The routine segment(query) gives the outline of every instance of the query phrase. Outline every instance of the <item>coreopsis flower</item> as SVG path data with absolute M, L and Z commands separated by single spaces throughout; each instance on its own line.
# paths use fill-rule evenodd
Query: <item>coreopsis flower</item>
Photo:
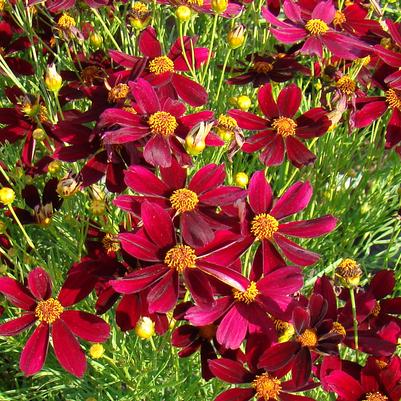
M 213 290 L 211 285 L 209 276 L 215 277 L 219 279 L 224 278 L 228 280 L 230 276 L 238 273 L 226 267 L 234 262 L 239 256 L 235 246 L 238 236 L 228 231 L 221 231 L 217 232 L 214 240 L 205 247 L 192 247 L 183 242 L 177 240 L 173 223 L 168 212 L 155 203 L 145 201 L 141 206 L 141 212 L 143 227 L 133 233 L 120 233 L 118 237 L 122 247 L 126 252 L 140 260 L 153 263 L 149 266 L 142 268 L 127 275 L 121 280 L 115 280 L 109 281 L 115 291 L 124 294 L 133 294 L 149 289 L 147 297 L 150 313 L 158 312 L 163 313 L 169 312 L 175 306 L 179 296 L 179 288 L 181 277 L 196 303 L 204 306 L 214 304 Z M 235 247 L 232 251 L 229 246 Z
M 123 144 L 131 142 L 145 143 L 143 153 L 144 160 L 153 166 L 170 167 L 174 156 L 181 165 L 191 165 L 191 158 L 186 152 L 183 145 L 184 139 L 193 126 L 203 121 L 209 120 L 214 114 L 210 111 L 204 111 L 184 116 L 185 106 L 181 103 L 170 98 L 164 98 L 159 96 L 148 81 L 144 79 L 129 83 L 136 104 L 135 108 L 136 114 L 120 109 L 107 109 L 100 117 L 99 127 L 111 127 L 104 134 L 103 141 L 106 145 L 115 144 Z
M 208 96 L 205 90 L 201 85 L 185 76 L 183 73 L 199 69 L 209 56 L 209 50 L 206 48 L 196 47 L 197 38 L 185 36 L 176 40 L 167 55 L 163 55 L 161 48 L 161 43 L 157 40 L 156 33 L 153 27 L 148 27 L 139 34 L 138 45 L 140 50 L 146 57 L 146 62 L 145 69 L 141 76 L 162 92 L 164 91 L 168 96 L 182 99 L 187 103 L 195 107 L 203 105 L 207 102 Z M 142 63 L 142 59 L 133 57 L 117 51 L 109 51 L 110 55 L 114 61 L 123 66 L 132 69 L 137 68 L 138 64 Z
M 336 393 L 338 401 L 398 401 L 401 396 L 401 359 L 397 356 L 393 356 L 389 362 L 369 358 L 366 363 L 365 367 L 359 369 L 355 375 L 355 369 L 349 372 L 346 366 L 338 369 L 334 369 L 324 376 L 323 380 L 325 388 L 329 391 Z
M 246 247 L 251 245 L 254 241 L 258 241 L 258 249 L 254 260 L 261 258 L 264 273 L 268 272 L 286 264 L 278 249 L 293 263 L 300 266 L 308 266 L 318 261 L 319 255 L 303 248 L 286 237 L 312 238 L 321 236 L 330 232 L 335 228 L 337 220 L 331 214 L 314 219 L 285 222 L 286 218 L 305 209 L 311 200 L 313 190 L 309 182 L 297 182 L 287 189 L 279 199 L 273 201 L 273 192 L 262 171 L 257 171 L 252 175 L 248 188 L 248 206 L 242 212 L 242 223 L 244 239 L 243 245 Z
M 311 13 L 305 12 L 303 3 L 292 0 L 284 0 L 283 9 L 287 18 L 284 22 L 280 20 L 264 6 L 261 13 L 266 20 L 276 28 L 269 28 L 275 38 L 282 43 L 294 43 L 302 41 L 304 42 L 300 51 L 305 54 L 316 55 L 319 57 L 323 57 L 323 47 L 325 47 L 335 56 L 344 59 L 352 60 L 358 58 L 366 56 L 369 51 L 369 46 L 350 36 L 336 31 L 330 27 L 336 15 L 336 10 L 332 0 L 321 1 L 317 2 Z
M 273 322 L 267 313 L 276 317 L 282 317 L 288 315 L 288 310 L 294 301 L 291 296 L 301 288 L 303 283 L 303 277 L 299 268 L 287 266 L 266 274 L 263 278 L 257 281 L 252 281 L 239 274 L 233 275 L 227 281 L 221 280 L 231 287 L 231 294 L 217 299 L 216 304 L 207 306 L 203 305 L 193 307 L 189 309 L 185 316 L 193 325 L 202 326 L 215 323 L 216 320 L 221 318 L 216 333 L 216 339 L 223 346 L 230 349 L 238 349 L 246 336 L 255 333 L 265 333 L 267 338 L 271 337 L 275 340 L 276 333 Z
M 224 186 L 225 173 L 223 165 L 208 164 L 195 173 L 193 177 L 188 180 L 187 169 L 180 167 L 174 159 L 170 168 L 160 168 L 161 179 L 147 169 L 141 166 L 132 166 L 125 172 L 125 182 L 130 189 L 145 196 L 121 195 L 115 199 L 114 204 L 126 211 L 139 215 L 141 203 L 145 201 L 155 202 L 169 212 L 173 218 L 179 221 L 180 232 L 184 241 L 189 245 L 197 247 L 205 245 L 214 239 L 216 229 L 230 229 L 230 220 L 221 213 L 216 213 L 216 208 L 232 205 L 238 200 L 245 198 L 247 192 L 238 187 Z
M 30 47 L 31 43 L 27 37 L 21 36 L 16 39 L 13 39 L 15 29 L 12 25 L 5 21 L 0 21 L 0 54 L 13 73 L 17 75 L 34 75 L 34 70 L 31 64 L 26 60 L 22 58 L 15 55 L 16 52 L 24 50 Z M 4 75 L 5 73 L 0 67 L 0 74 Z
M 327 303 L 321 295 L 313 294 L 309 300 L 308 307 L 304 308 L 300 306 L 295 307 L 293 311 L 292 320 L 296 333 L 293 339 L 289 341 L 276 344 L 266 350 L 260 359 L 259 366 L 264 368 L 268 371 L 272 371 L 280 369 L 286 366 L 291 366 L 292 374 L 292 380 L 296 386 L 301 386 L 307 383 L 311 375 L 312 365 L 312 354 L 329 355 L 331 354 L 338 355 L 338 344 L 343 337 L 333 329 L 333 324 L 332 320 L 326 318 L 327 310 Z
M 229 115 L 235 119 L 240 127 L 244 129 L 261 131 L 246 140 L 241 149 L 245 152 L 250 153 L 261 150 L 260 161 L 267 166 L 279 165 L 283 162 L 285 152 L 292 164 L 299 168 L 314 162 L 316 156 L 306 148 L 300 140 L 321 136 L 326 133 L 331 124 L 326 111 L 321 108 L 314 108 L 294 118 L 300 106 L 302 98 L 302 92 L 295 84 L 291 84 L 283 89 L 278 96 L 277 102 L 273 97 L 271 84 L 266 84 L 258 91 L 258 104 L 266 118 L 262 118 L 251 113 L 238 110 L 230 110 Z
M 252 83 L 254 87 L 258 87 L 270 81 L 281 82 L 285 82 L 293 78 L 297 72 L 304 74 L 306 74 L 310 71 L 296 61 L 294 54 L 282 52 L 278 52 L 271 55 L 265 55 L 257 53 L 250 54 L 245 58 L 246 62 L 240 62 L 244 67 L 234 67 L 227 70 L 232 73 L 239 73 L 227 80 L 227 83 L 233 85 L 244 85 L 250 83 Z
M 28 329 L 37 322 L 39 323 L 28 340 L 21 354 L 20 367 L 26 376 L 30 376 L 41 370 L 45 362 L 49 343 L 53 346 L 55 355 L 61 366 L 67 371 L 78 377 L 82 377 L 86 369 L 86 357 L 75 336 L 91 342 L 105 342 L 109 336 L 109 325 L 102 319 L 92 314 L 76 310 L 66 310 L 74 304 L 69 297 L 69 288 L 65 286 L 62 287 L 57 298 L 52 297 L 51 280 L 46 271 L 39 267 L 30 272 L 27 279 L 27 287 L 17 281 L 8 277 L 0 277 L 0 292 L 16 307 L 20 308 L 25 312 L 22 316 L 8 321 L 0 325 L 0 336 L 14 336 Z
M 215 401 L 247 401 L 252 399 L 256 399 L 260 401 L 269 401 L 273 400 L 286 401 L 314 401 L 314 399 L 309 397 L 297 395 L 293 393 L 310 389 L 310 385 L 294 387 L 292 381 L 284 379 L 285 373 L 268 371 L 260 369 L 254 371 L 246 369 L 240 361 L 224 358 L 209 361 L 210 369 L 215 376 L 224 381 L 233 384 L 248 384 L 246 387 L 241 385 L 241 388 L 232 388 L 223 392 L 215 398 Z
M 14 210 L 20 220 L 23 224 L 36 224 L 42 227 L 46 227 L 51 224 L 52 219 L 54 212 L 58 210 L 61 206 L 63 201 L 58 195 L 57 190 L 58 180 L 55 178 L 46 182 L 42 196 L 39 193 L 38 189 L 33 185 L 27 185 L 21 192 L 22 197 L 31 210 L 16 208 Z
M 45 0 L 44 5 L 47 9 L 49 11 L 56 14 L 62 11 L 71 9 L 75 6 L 76 0 Z M 83 0 L 87 5 L 92 8 L 98 8 L 107 5 L 109 2 L 109 0 Z M 28 0 L 28 6 L 32 6 L 43 1 L 39 0 Z

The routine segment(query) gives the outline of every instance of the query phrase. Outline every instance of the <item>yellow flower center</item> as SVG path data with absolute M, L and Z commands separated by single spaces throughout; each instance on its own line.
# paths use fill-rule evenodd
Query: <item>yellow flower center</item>
M 183 272 L 187 268 L 196 268 L 196 255 L 194 249 L 186 245 L 179 244 L 170 249 L 166 254 L 164 262 L 169 268 L 177 270 L 179 272 Z
M 102 240 L 102 243 L 104 248 L 107 252 L 108 253 L 114 252 L 114 253 L 118 252 L 121 248 L 117 235 L 110 233 L 106 233 Z
M 337 266 L 336 270 L 336 274 L 341 278 L 348 284 L 354 286 L 358 285 L 361 275 L 362 277 L 362 272 L 359 266 L 355 260 L 348 258 L 342 260 L 342 262 Z
M 140 19 L 145 18 L 149 15 L 149 10 L 146 4 L 145 4 L 141 2 L 135 2 L 132 7 L 132 12 L 135 17 Z
M 204 2 L 203 0 L 186 0 L 186 2 L 188 5 L 192 5 L 199 6 L 199 7 L 203 6 Z
M 356 82 L 349 77 L 350 76 L 344 75 L 336 82 L 336 87 L 343 93 L 347 95 L 350 95 L 354 93 L 356 89 Z
M 236 300 L 240 302 L 245 302 L 243 303 L 249 304 L 253 302 L 258 294 L 260 294 L 260 291 L 258 290 L 255 282 L 251 281 L 248 287 L 245 291 L 241 291 L 236 289 L 233 289 L 233 295 Z
M 280 380 L 277 377 L 271 376 L 267 373 L 262 373 L 264 374 L 256 376 L 256 379 L 252 382 L 252 386 L 256 392 L 257 398 L 262 398 L 266 401 L 272 400 L 277 400 L 282 388 Z
M 387 401 L 388 399 L 388 397 L 384 395 L 379 392 L 375 392 L 373 393 L 367 393 L 365 398 L 364 401 Z
M 50 299 L 40 301 L 37 305 L 35 309 L 35 315 L 38 319 L 40 321 L 50 324 L 54 323 L 60 316 L 63 312 L 64 308 L 58 300 L 53 298 L 48 298 Z
M 341 25 L 346 22 L 346 17 L 344 13 L 338 10 L 335 12 L 335 16 L 333 20 L 333 24 L 336 25 Z
M 297 337 L 297 341 L 304 347 L 313 348 L 317 345 L 318 341 L 317 335 L 315 330 L 313 329 L 306 329 L 302 334 Z
M 108 100 L 110 103 L 114 103 L 119 101 L 120 100 L 124 100 L 127 96 L 128 95 L 130 90 L 128 85 L 126 84 L 120 83 L 115 86 L 109 91 L 108 96 Z
M 393 89 L 389 89 L 386 93 L 386 100 L 390 107 L 394 109 L 397 109 L 401 111 L 401 100 L 398 94 L 398 91 L 397 91 Z
M 0 0 L 0 11 L 3 11 L 5 7 L 5 0 Z
M 380 304 L 377 300 L 375 306 L 373 309 L 371 313 L 374 317 L 376 317 L 380 314 L 381 308 Z
M 238 126 L 238 125 L 235 119 L 229 116 L 222 114 L 221 114 L 218 119 L 218 127 L 225 130 L 232 130 Z
M 169 113 L 164 111 L 158 111 L 150 116 L 148 120 L 149 125 L 153 134 L 159 134 L 163 136 L 167 137 L 174 134 L 175 130 L 178 126 L 178 124 L 175 117 Z
M 323 21 L 320 19 L 311 19 L 306 23 L 305 27 L 310 33 L 310 34 L 314 36 L 318 36 L 327 32 L 329 29 L 328 25 Z
M 76 26 L 76 23 L 74 18 L 67 14 L 63 14 L 59 19 L 57 23 L 58 27 L 64 30 L 70 30 L 71 28 Z
M 198 197 L 196 193 L 186 188 L 182 188 L 174 191 L 170 198 L 171 205 L 178 213 L 182 213 L 194 210 L 199 201 Z
M 271 239 L 274 233 L 278 230 L 279 224 L 277 220 L 272 216 L 266 213 L 262 213 L 254 217 L 251 224 L 251 232 L 258 240 Z
M 332 333 L 338 334 L 344 337 L 345 337 L 346 333 L 346 331 L 344 327 L 341 323 L 337 322 L 333 322 L 333 325 L 331 330 L 329 331 Z
M 155 58 L 149 62 L 149 71 L 157 75 L 167 72 L 174 72 L 174 64 L 172 60 L 166 56 L 161 56 Z
M 294 136 L 296 132 L 296 128 L 297 126 L 296 122 L 292 119 L 287 117 L 280 117 L 278 118 L 273 120 L 272 124 L 272 128 L 276 130 L 277 134 L 282 136 L 283 137 Z
M 253 68 L 257 73 L 262 74 L 266 74 L 272 70 L 273 70 L 273 65 L 267 62 L 263 61 L 257 61 L 253 63 Z

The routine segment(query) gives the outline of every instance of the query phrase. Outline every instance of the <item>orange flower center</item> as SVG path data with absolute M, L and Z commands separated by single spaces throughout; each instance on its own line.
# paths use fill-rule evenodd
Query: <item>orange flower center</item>
M 256 61 L 255 63 L 254 61 L 253 67 L 256 72 L 260 74 L 266 74 L 272 70 L 273 70 L 273 65 L 267 62 L 263 61 Z
M 397 109 L 401 111 L 401 100 L 399 96 L 397 91 L 393 89 L 389 89 L 386 93 L 386 100 L 390 107 L 394 109 Z
M 50 324 L 54 323 L 60 316 L 63 312 L 64 308 L 58 300 L 53 298 L 48 298 L 50 299 L 40 301 L 37 305 L 35 309 L 35 315 L 38 319 L 40 321 Z
M 262 375 L 258 375 L 252 383 L 252 387 L 254 388 L 256 392 L 257 398 L 262 398 L 266 401 L 272 400 L 277 400 L 278 396 L 282 389 L 280 380 L 276 377 L 270 376 L 269 373 L 263 373 Z
M 159 56 L 161 57 L 157 57 L 150 61 L 149 66 L 149 71 L 157 75 L 167 72 L 174 72 L 174 64 L 172 60 L 169 57 L 165 56 Z
M 351 285 L 358 285 L 361 275 L 362 277 L 362 272 L 359 266 L 355 260 L 348 258 L 342 260 L 342 262 L 337 266 L 336 270 L 336 274 L 341 278 L 347 283 Z
M 126 84 L 120 83 L 115 86 L 109 91 L 108 96 L 108 100 L 110 103 L 114 103 L 120 100 L 124 100 L 127 96 L 129 93 L 129 86 Z
M 194 210 L 199 201 L 198 197 L 196 193 L 186 188 L 182 188 L 174 191 L 170 198 L 171 205 L 178 213 L 182 213 Z
M 352 80 L 349 76 L 345 75 L 344 74 L 336 83 L 336 87 L 342 92 L 347 95 L 350 95 L 354 93 L 356 88 L 356 84 L 354 80 Z
M 158 111 L 150 116 L 148 120 L 149 125 L 153 134 L 159 134 L 163 136 L 167 137 L 174 134 L 175 130 L 178 126 L 178 124 L 175 117 L 169 113 L 164 111 Z
M 272 124 L 272 128 L 276 130 L 277 134 L 281 135 L 283 137 L 294 136 L 296 132 L 296 128 L 297 126 L 296 122 L 292 119 L 287 117 L 280 117 L 278 118 L 273 120 Z
M 314 348 L 318 342 L 318 340 L 316 332 L 314 329 L 306 329 L 302 334 L 297 337 L 297 340 L 303 347 Z
M 245 291 L 241 291 L 236 289 L 233 289 L 233 295 L 236 300 L 240 302 L 245 302 L 243 303 L 249 304 L 253 302 L 258 294 L 260 294 L 260 291 L 258 290 L 255 282 L 251 281 L 248 287 Z
M 272 216 L 266 213 L 262 213 L 254 217 L 251 224 L 251 232 L 258 240 L 271 239 L 274 233 L 278 230 L 279 224 L 277 220 Z
M 199 6 L 199 7 L 203 6 L 204 2 L 203 0 L 186 0 L 186 2 L 188 5 L 192 5 Z
M 104 248 L 107 252 L 108 253 L 114 252 L 114 253 L 118 252 L 121 248 L 117 235 L 110 233 L 105 233 L 107 234 L 103 237 L 102 242 Z
M 306 23 L 305 27 L 310 33 L 310 34 L 314 36 L 318 36 L 327 32 L 329 29 L 328 25 L 323 21 L 320 19 L 311 19 Z
M 346 17 L 344 13 L 338 10 L 335 12 L 335 16 L 333 20 L 333 24 L 336 25 L 341 25 L 346 22 Z
M 380 304 L 377 300 L 375 306 L 373 309 L 371 313 L 374 317 L 376 317 L 380 314 L 381 308 Z
M 196 268 L 196 255 L 194 249 L 186 245 L 179 244 L 170 249 L 166 254 L 164 262 L 169 268 L 177 270 L 179 272 L 183 272 L 187 268 Z
M 364 401 L 387 401 L 388 399 L 388 397 L 384 395 L 379 392 L 376 392 L 372 393 L 367 393 Z

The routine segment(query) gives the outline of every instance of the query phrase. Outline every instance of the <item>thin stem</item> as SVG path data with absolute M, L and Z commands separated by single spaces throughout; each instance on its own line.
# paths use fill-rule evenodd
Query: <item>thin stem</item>
M 92 10 L 96 17 L 99 21 L 103 27 L 105 31 L 111 40 L 113 44 L 117 50 L 121 51 L 121 49 L 116 41 L 114 37 L 110 31 L 100 15 L 96 9 L 92 9 Z
M 205 65 L 203 77 L 202 75 L 202 84 L 204 83 L 210 62 L 213 49 L 215 36 L 216 35 L 217 21 L 219 16 L 217 13 L 214 15 L 213 26 L 211 35 L 211 39 L 209 47 L 209 51 L 207 61 Z M 207 90 L 209 89 L 209 85 L 208 84 Z
M 15 220 L 20 228 L 26 239 L 28 244 L 31 248 L 35 250 L 36 249 L 34 244 L 21 223 L 12 206 L 10 205 L 8 205 L 8 207 Z
M 354 290 L 355 289 L 351 288 L 349 289 L 350 295 L 351 303 L 353 319 L 354 339 L 356 354 L 356 362 L 358 362 L 359 356 L 359 351 L 358 330 L 358 323 L 356 313 L 356 307 Z
M 232 49 L 230 48 L 229 48 L 226 55 L 223 66 L 220 78 L 216 95 L 215 100 L 216 100 L 216 104 L 219 104 L 219 97 L 222 85 L 224 79 L 225 71 L 227 66 L 228 60 L 231 54 Z

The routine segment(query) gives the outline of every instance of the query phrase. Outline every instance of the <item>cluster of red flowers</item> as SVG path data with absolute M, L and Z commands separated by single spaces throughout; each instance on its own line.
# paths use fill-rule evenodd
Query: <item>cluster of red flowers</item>
M 124 331 L 133 330 L 143 316 L 153 320 L 157 334 L 165 334 L 173 317 L 177 324 L 170 339 L 182 358 L 200 352 L 203 377 L 208 380 L 215 377 L 232 384 L 242 384 L 220 394 L 215 401 L 278 400 L 299 401 L 313 398 L 294 394 L 320 387 L 336 394 L 339 401 L 399 401 L 401 396 L 401 359 L 394 355 L 401 332 L 401 298 L 391 298 L 395 280 L 392 270 L 379 271 L 364 287 L 359 282 L 362 273 L 356 261 L 343 259 L 332 278 L 323 275 L 316 280 L 312 291 L 305 289 L 302 268 L 318 262 L 319 255 L 299 245 L 293 238 L 318 238 L 334 230 L 338 221 L 331 214 L 308 220 L 295 219 L 310 203 L 314 190 L 308 181 L 293 183 L 278 198 L 262 170 L 253 172 L 247 185 L 227 186 L 225 165 L 201 163 L 195 157 L 207 147 L 229 148 L 231 157 L 237 152 L 257 154 L 263 166 L 280 166 L 286 157 L 296 169 L 313 164 L 317 156 L 306 147 L 307 140 L 325 135 L 331 127 L 341 121 L 353 129 L 369 126 L 389 110 L 385 147 L 401 151 L 401 24 L 388 20 L 382 24 L 370 19 L 363 0 L 340 8 L 335 0 L 268 0 L 261 13 L 278 45 L 270 54 L 251 53 L 238 68 L 231 67 L 228 85 L 253 84 L 258 90 L 259 114 L 238 108 L 215 117 L 213 110 L 197 109 L 209 103 L 207 89 L 196 81 L 196 72 L 206 67 L 214 56 L 211 49 L 197 46 L 198 37 L 179 36 L 165 53 L 154 28 L 148 25 L 150 12 L 146 4 L 137 2 L 127 17 L 143 25 L 136 44 L 140 56 L 133 56 L 116 49 L 85 54 L 71 45 L 75 37 L 94 40 L 94 28 L 88 22 L 79 27 L 71 14 L 76 0 L 48 0 L 38 8 L 36 0 L 27 2 L 39 14 L 42 6 L 48 11 L 32 21 L 42 50 L 51 63 L 55 36 L 64 39 L 75 64 L 71 71 L 49 71 L 44 82 L 57 98 L 58 109 L 51 114 L 45 99 L 32 96 L 16 85 L 4 90 L 13 107 L 0 108 L 0 144 L 23 142 L 19 164 L 31 181 L 19 192 L 27 207 L 1 209 L 6 219 L 47 227 L 64 199 L 101 181 L 114 196 L 113 204 L 127 216 L 118 233 L 91 226 L 86 241 L 87 254 L 72 266 L 57 298 L 52 296 L 51 279 L 41 266 L 28 273 L 26 284 L 7 277 L 0 277 L 0 292 L 14 306 L 23 310 L 22 316 L 0 324 L 1 336 L 14 336 L 38 323 L 21 353 L 20 368 L 28 376 L 42 369 L 50 342 L 62 368 L 81 378 L 86 368 L 86 357 L 76 338 L 92 342 L 107 341 L 110 326 L 95 314 L 67 309 L 95 292 L 97 315 L 114 308 L 117 327 Z M 13 1 L 1 11 L 0 36 L 0 73 L 7 76 L 10 68 L 14 77 L 34 75 L 34 66 L 26 60 L 24 52 L 38 41 L 31 42 L 11 14 Z M 326 82 L 319 107 L 299 111 L 305 93 L 293 82 L 276 91 L 274 82 L 287 82 L 299 74 Z M 42 196 L 32 182 L 59 171 L 61 162 L 71 163 L 79 161 L 80 172 L 46 180 Z M 216 13 L 214 1 L 162 1 L 162 7 L 185 6 L 199 13 Z M 231 2 L 220 14 L 227 19 L 246 9 L 247 2 Z M 86 0 L 87 6 L 117 8 L 118 3 L 107 0 Z M 0 163 L 0 183 L 2 188 L 10 187 L 7 165 Z M 304 54 L 320 57 L 309 69 L 302 64 Z M 346 348 L 355 350 L 356 363 L 344 358 Z M 0 246 L 9 248 L 8 236 L 0 236 Z M 51 31 L 46 19 L 52 17 L 59 22 Z M 8 207 L 14 201 L 0 195 L 0 202 Z M 84 102 L 91 105 L 82 110 L 71 106 Z M 8 229 L 0 225 L 1 235 Z

